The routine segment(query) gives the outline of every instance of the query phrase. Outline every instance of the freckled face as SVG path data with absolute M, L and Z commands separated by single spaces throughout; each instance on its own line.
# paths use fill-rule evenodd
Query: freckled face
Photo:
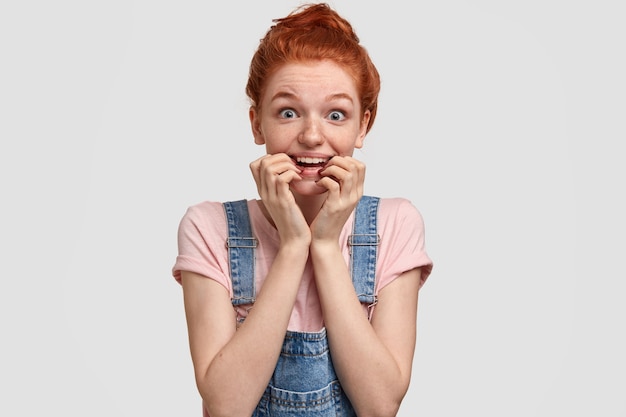
M 320 180 L 319 170 L 334 156 L 351 156 L 355 148 L 361 148 L 369 118 L 368 111 L 361 120 L 360 99 L 353 79 L 342 67 L 331 61 L 315 61 L 306 63 L 292 63 L 281 66 L 268 80 L 260 106 L 250 109 L 250 116 L 255 143 L 265 145 L 268 154 L 285 153 L 295 162 L 302 171 L 301 175 L 304 180 L 291 183 L 293 192 L 320 194 L 326 190 L 315 185 L 315 181 Z

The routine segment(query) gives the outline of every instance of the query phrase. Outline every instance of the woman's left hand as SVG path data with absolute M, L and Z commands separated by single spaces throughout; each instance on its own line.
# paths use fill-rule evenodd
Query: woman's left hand
M 363 187 L 365 175 L 365 164 L 349 156 L 334 156 L 320 172 L 322 178 L 316 183 L 328 190 L 327 197 L 318 214 L 311 225 L 312 241 L 328 241 L 337 244 L 342 228 L 363 194 Z

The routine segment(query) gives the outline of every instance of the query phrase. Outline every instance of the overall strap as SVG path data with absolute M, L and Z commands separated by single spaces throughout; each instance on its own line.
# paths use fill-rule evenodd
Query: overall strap
M 224 208 L 227 220 L 228 232 L 227 244 L 233 292 L 233 297 L 231 301 L 233 305 L 241 305 L 254 303 L 256 294 L 255 285 L 255 256 L 254 251 L 257 245 L 257 240 L 253 235 L 249 217 L 247 201 L 243 200 L 222 203 Z
M 376 303 L 377 299 L 375 292 L 375 283 L 376 271 L 377 251 L 380 241 L 380 237 L 377 232 L 377 220 L 379 201 L 379 197 L 363 196 L 357 205 L 354 218 L 354 223 L 353 232 L 348 238 L 348 243 L 350 250 L 350 267 L 353 283 L 360 302 L 369 304 L 370 307 Z
M 354 287 L 360 302 L 372 306 L 376 303 L 375 286 L 377 251 L 380 241 L 380 237 L 377 232 L 377 220 L 379 201 L 379 197 L 363 196 L 357 205 L 354 218 L 353 232 L 348 238 L 348 243 L 350 250 L 350 269 Z M 254 304 L 256 294 L 255 283 L 255 258 L 254 251 L 258 243 L 252 232 L 246 200 L 240 200 L 223 203 L 227 219 L 228 231 L 227 244 L 233 292 L 232 305 Z

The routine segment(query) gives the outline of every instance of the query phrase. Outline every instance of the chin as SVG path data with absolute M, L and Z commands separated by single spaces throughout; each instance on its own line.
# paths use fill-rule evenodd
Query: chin
M 291 191 L 302 196 L 315 196 L 323 194 L 327 192 L 326 188 L 319 186 L 314 181 L 300 180 L 302 181 L 293 182 L 290 186 Z

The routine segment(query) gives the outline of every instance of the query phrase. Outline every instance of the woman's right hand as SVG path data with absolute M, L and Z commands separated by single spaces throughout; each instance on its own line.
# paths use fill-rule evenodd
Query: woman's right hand
M 250 168 L 256 184 L 259 195 L 266 210 L 278 231 L 282 244 L 300 242 L 308 246 L 311 240 L 311 234 L 310 229 L 290 189 L 290 182 L 296 180 L 301 180 L 300 170 L 289 156 L 283 153 L 269 155 L 265 155 L 250 163 Z

